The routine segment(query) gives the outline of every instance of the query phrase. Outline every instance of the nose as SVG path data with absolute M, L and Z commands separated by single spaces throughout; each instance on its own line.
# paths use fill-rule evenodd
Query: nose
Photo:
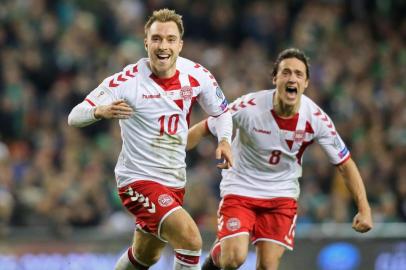
M 297 76 L 293 73 L 291 73 L 288 79 L 288 82 L 294 83 L 297 82 Z
M 159 44 L 158 48 L 162 50 L 165 50 L 167 48 L 168 42 L 167 43 L 166 39 L 162 39 L 162 40 Z

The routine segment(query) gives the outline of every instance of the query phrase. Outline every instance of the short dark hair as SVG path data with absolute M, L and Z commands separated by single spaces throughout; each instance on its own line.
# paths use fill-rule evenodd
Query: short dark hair
M 306 67 L 306 75 L 308 80 L 309 78 L 309 73 L 310 75 L 309 68 L 310 64 L 309 63 L 309 58 L 300 50 L 296 48 L 291 48 L 283 50 L 281 53 L 280 52 L 275 62 L 274 63 L 272 73 L 272 77 L 276 77 L 279 67 L 280 63 L 285 59 L 292 58 L 296 58 L 304 63 Z

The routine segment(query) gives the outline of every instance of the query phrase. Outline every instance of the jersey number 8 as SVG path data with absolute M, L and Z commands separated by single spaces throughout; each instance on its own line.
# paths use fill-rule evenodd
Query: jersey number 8
M 269 162 L 271 165 L 275 165 L 279 163 L 281 154 L 282 152 L 279 150 L 273 150 L 270 157 Z

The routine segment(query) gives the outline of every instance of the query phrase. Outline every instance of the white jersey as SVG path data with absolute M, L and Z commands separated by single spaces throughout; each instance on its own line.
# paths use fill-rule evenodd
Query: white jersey
M 134 109 L 134 115 L 129 119 L 119 121 L 123 143 L 121 152 L 116 165 L 115 171 L 118 188 L 137 180 L 151 180 L 172 187 L 184 187 L 186 179 L 185 151 L 191 110 L 193 104 L 197 101 L 210 116 L 219 116 L 227 109 L 227 102 L 214 77 L 202 66 L 179 56 L 176 65 L 177 71 L 173 77 L 168 79 L 159 79 L 151 72 L 147 58 L 143 58 L 136 63 L 125 67 L 123 71 L 107 78 L 84 99 L 93 106 L 110 104 L 116 100 L 123 99 Z
M 223 170 L 220 188 L 222 197 L 228 194 L 234 194 L 258 198 L 289 197 L 297 199 L 300 192 L 298 178 L 302 176 L 302 157 L 306 147 L 316 141 L 320 144 L 332 164 L 339 164 L 350 158 L 350 153 L 337 132 L 330 118 L 312 101 L 303 94 L 299 111 L 293 118 L 283 119 L 277 116 L 273 109 L 273 101 L 275 90 L 264 90 L 243 96 L 229 105 L 232 115 L 236 133 L 232 143 L 232 149 L 234 160 L 234 165 L 231 169 Z M 215 133 L 211 118 L 209 118 L 208 125 L 210 130 Z

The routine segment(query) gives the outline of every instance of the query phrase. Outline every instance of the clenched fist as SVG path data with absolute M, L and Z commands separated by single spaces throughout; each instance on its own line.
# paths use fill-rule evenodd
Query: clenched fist
M 358 212 L 355 216 L 353 220 L 352 227 L 355 231 L 362 233 L 368 232 L 368 231 L 372 229 L 373 225 L 370 209 L 369 211 L 363 212 Z

